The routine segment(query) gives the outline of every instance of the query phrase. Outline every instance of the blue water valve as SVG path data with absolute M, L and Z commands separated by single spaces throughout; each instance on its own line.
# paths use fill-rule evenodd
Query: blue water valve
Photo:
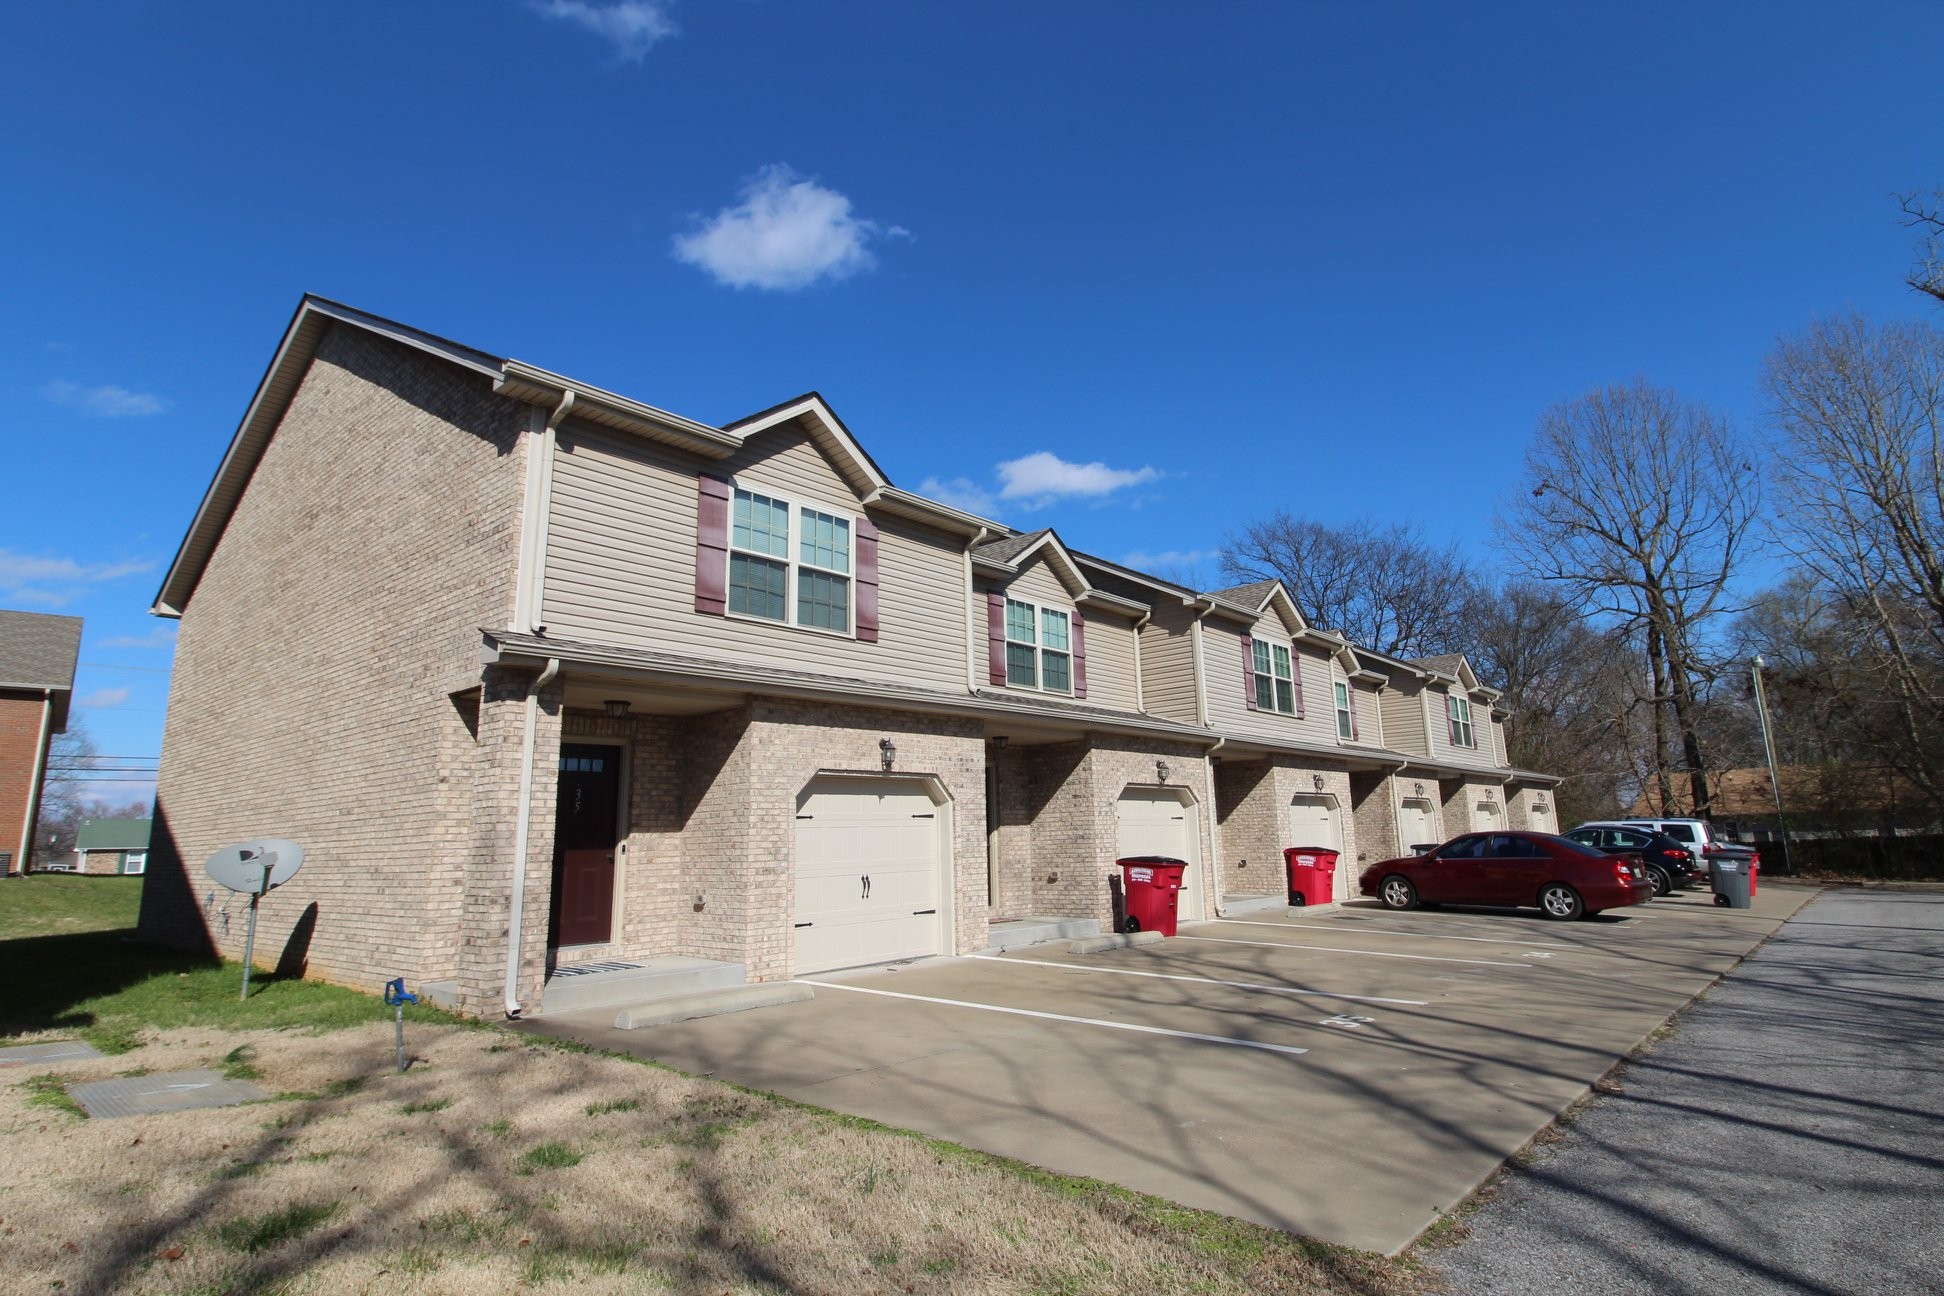
M 384 1002 L 389 1006 L 400 1006 L 408 1004 L 415 1004 L 419 1001 L 416 995 L 406 992 L 404 985 L 404 980 L 401 976 L 386 983 L 384 991 Z

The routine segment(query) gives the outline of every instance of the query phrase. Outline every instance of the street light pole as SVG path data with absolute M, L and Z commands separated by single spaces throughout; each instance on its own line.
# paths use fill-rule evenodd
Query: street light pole
M 1785 873 L 1792 874 L 1793 870 L 1775 747 L 1763 680 L 1764 659 L 1758 654 L 1752 660 L 1751 666 L 1754 692 L 1761 724 L 1766 754 L 1776 806 L 1779 832 L 1781 837 Z

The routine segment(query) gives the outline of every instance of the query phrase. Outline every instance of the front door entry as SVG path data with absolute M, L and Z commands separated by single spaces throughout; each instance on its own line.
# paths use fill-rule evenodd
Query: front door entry
M 611 937 L 620 784 L 618 747 L 590 744 L 562 744 L 560 757 L 549 944 L 556 947 L 607 942 Z

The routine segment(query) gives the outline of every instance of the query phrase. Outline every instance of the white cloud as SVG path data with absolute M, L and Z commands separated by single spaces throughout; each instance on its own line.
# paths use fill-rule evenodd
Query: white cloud
M 152 394 L 135 392 L 113 385 L 88 387 L 66 380 L 49 382 L 43 389 L 43 397 L 56 404 L 77 409 L 89 415 L 112 418 L 148 416 L 161 413 L 168 408 L 168 402 Z
M 100 641 L 98 646 L 106 648 L 149 649 L 171 648 L 175 645 L 177 633 L 173 625 L 158 625 L 145 634 L 112 636 Z
M 990 516 L 996 502 L 990 492 L 963 476 L 945 482 L 934 477 L 927 477 L 920 485 L 917 493 L 943 504 L 979 515 Z
M 115 563 L 86 564 L 67 558 L 38 557 L 0 549 L 0 595 L 14 601 L 53 607 L 64 606 L 82 595 L 89 586 L 152 570 L 156 563 L 152 560 L 138 560 Z
M 1002 500 L 1020 500 L 1025 508 L 1035 509 L 1067 497 L 1100 498 L 1124 488 L 1156 480 L 1162 475 L 1149 465 L 1133 470 L 1111 468 L 1100 462 L 1081 464 L 1066 462 L 1050 452 L 1041 451 L 996 465 L 1002 484 L 999 495 Z
M 679 33 L 666 11 L 670 6 L 661 0 L 619 0 L 615 3 L 602 4 L 584 0 L 537 0 L 533 7 L 542 17 L 574 23 L 611 43 L 620 61 L 640 63 L 656 44 Z
M 752 287 L 775 290 L 802 289 L 822 279 L 841 280 L 876 265 L 868 243 L 886 235 L 910 237 L 906 231 L 853 216 L 849 198 L 781 165 L 767 166 L 743 186 L 741 204 L 723 208 L 690 233 L 673 239 L 673 254 L 677 260 L 704 269 L 719 282 L 737 288 Z
M 126 703 L 131 691 L 127 688 L 110 687 L 95 690 L 78 699 L 76 704 L 85 708 L 114 708 Z

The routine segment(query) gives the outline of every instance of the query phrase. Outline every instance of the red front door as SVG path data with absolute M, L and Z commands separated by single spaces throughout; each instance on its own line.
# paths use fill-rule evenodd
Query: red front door
M 552 946 L 604 943 L 611 938 L 620 781 L 618 748 L 591 744 L 563 744 L 561 749 L 549 937 Z

